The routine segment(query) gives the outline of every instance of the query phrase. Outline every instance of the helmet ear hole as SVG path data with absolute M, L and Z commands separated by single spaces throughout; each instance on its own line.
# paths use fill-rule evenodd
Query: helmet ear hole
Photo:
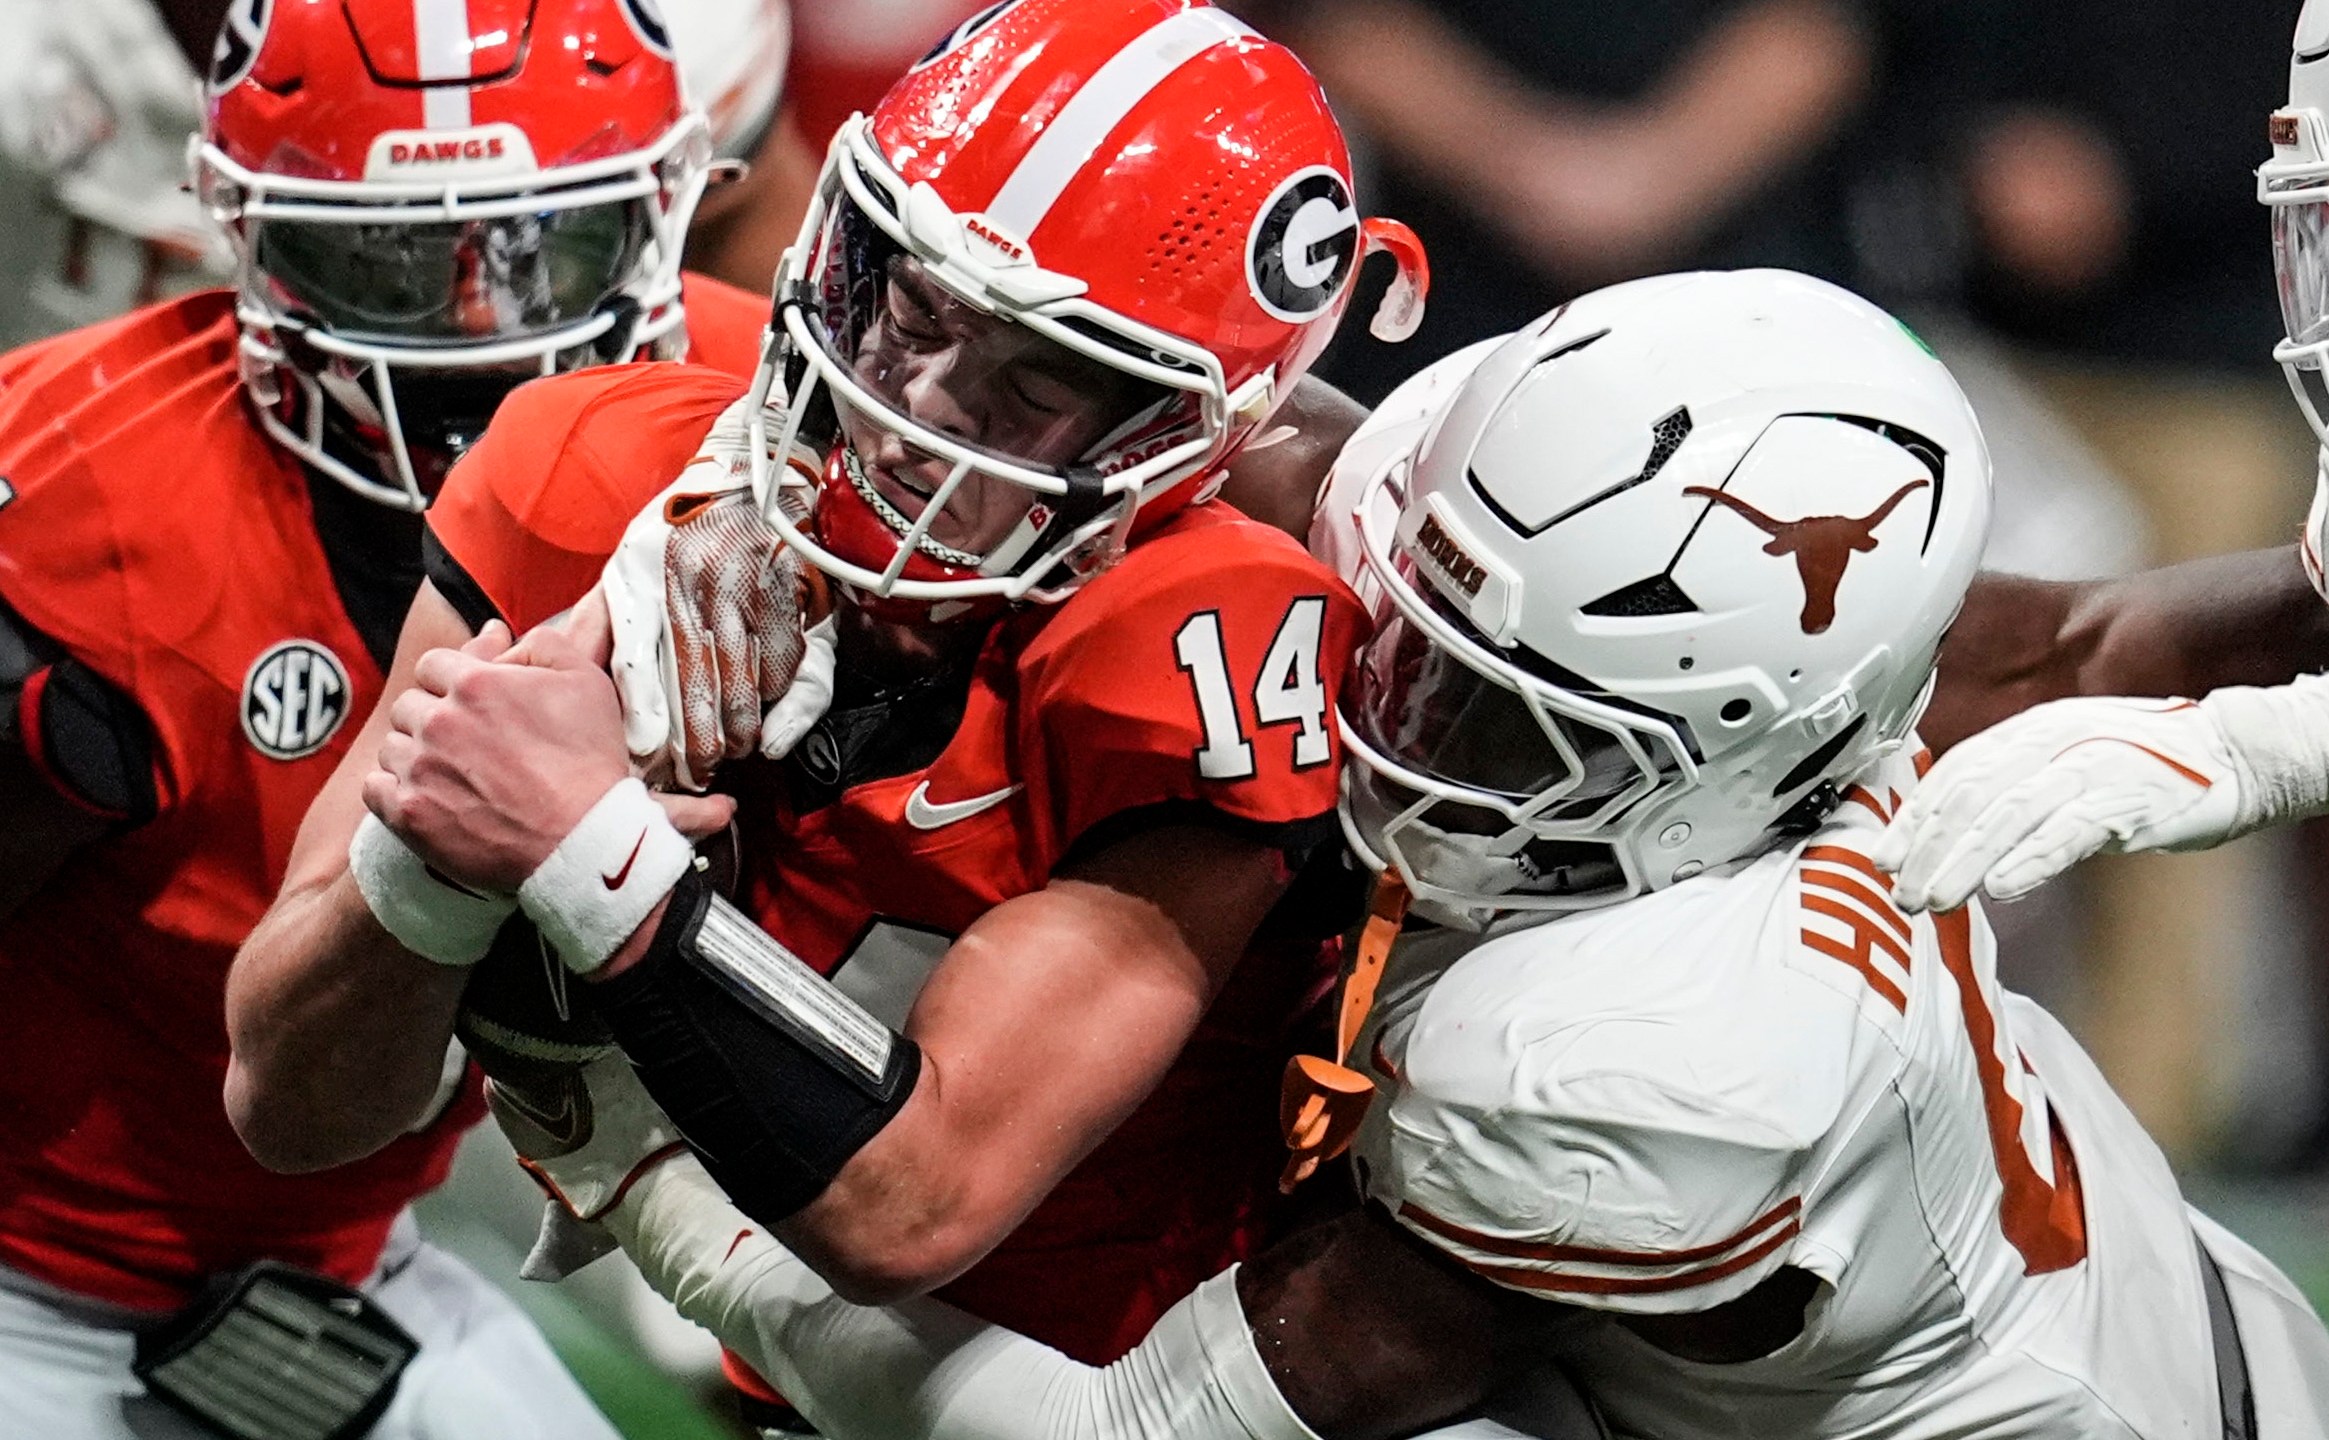
M 1771 791 L 1773 799 L 1781 797 L 1818 777 L 1831 766 L 1867 723 L 1868 716 L 1863 712 L 1794 766 Z
M 1753 707 L 1749 701 L 1743 698 L 1734 698 L 1723 705 L 1719 713 L 1721 719 L 1725 724 L 1734 725 L 1742 724 L 1751 716 Z

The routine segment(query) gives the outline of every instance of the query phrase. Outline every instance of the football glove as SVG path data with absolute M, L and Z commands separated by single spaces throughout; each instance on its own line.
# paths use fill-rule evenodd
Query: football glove
M 2273 689 L 2227 688 L 2198 701 L 2088 697 L 2040 705 L 1961 743 L 1932 768 L 1871 850 L 1874 862 L 1898 876 L 1893 898 L 1907 911 L 1950 910 L 1966 902 L 1978 888 L 2000 901 L 2021 897 L 2095 852 L 2205 849 L 2279 820 L 2302 818 L 2329 809 L 2329 678 L 2315 676 Z
M 521 1082 L 489 1078 L 486 1091 L 489 1108 L 526 1169 L 555 1204 L 576 1220 L 593 1223 L 603 1216 L 643 1174 L 685 1150 L 685 1141 L 633 1074 L 627 1058 L 611 1050 L 582 1065 L 541 1072 Z
M 599 580 L 613 634 L 611 669 L 624 706 L 626 745 L 650 781 L 701 791 L 720 762 L 760 751 L 773 757 L 787 752 L 831 703 L 834 646 L 823 577 L 788 548 L 763 515 L 747 462 L 747 396 L 722 413 L 679 478 L 633 519 Z M 775 503 L 799 504 L 789 488 Z

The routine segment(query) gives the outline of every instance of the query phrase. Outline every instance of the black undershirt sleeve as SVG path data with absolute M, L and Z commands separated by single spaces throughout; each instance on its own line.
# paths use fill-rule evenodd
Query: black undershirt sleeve
M 133 700 L 110 681 L 70 655 L 6 607 L 0 605 L 0 738 L 37 762 L 39 770 L 66 798 L 129 826 L 152 820 L 158 805 L 153 773 L 153 737 L 150 722 Z M 28 690 L 33 693 L 29 712 L 24 700 Z
M 424 570 L 428 579 L 475 633 L 481 631 L 489 621 L 506 619 L 481 587 L 446 549 L 432 530 L 424 529 L 422 542 Z

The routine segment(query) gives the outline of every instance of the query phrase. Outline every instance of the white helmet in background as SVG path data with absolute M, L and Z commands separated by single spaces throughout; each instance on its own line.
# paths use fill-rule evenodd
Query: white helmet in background
M 201 123 L 201 83 L 149 0 L 0 0 L 0 193 L 0 210 L 10 217 L 0 239 L 0 349 L 104 319 L 146 303 L 218 282 L 232 274 L 232 253 L 196 199 L 185 190 L 187 138 Z
M 2258 197 L 2272 212 L 2275 269 L 2286 334 L 2274 352 L 2315 435 L 2329 446 L 2329 0 L 2307 0 L 2299 19 L 2293 45 L 2288 103 L 2269 118 L 2269 136 L 2274 153 L 2258 170 Z M 2329 576 L 2325 576 L 2321 557 L 2329 537 L 2329 457 L 2325 457 L 2300 547 L 2306 570 L 2316 589 L 2329 599 Z
M 2275 264 L 2286 335 L 2275 351 L 2316 434 L 2329 444 L 2329 381 L 2324 378 L 2325 356 L 2329 356 L 2329 0 L 2306 0 L 2295 35 L 2287 104 L 2269 118 L 2272 155 L 2258 170 L 2258 197 L 2272 212 Z
M 1929 695 L 1935 652 L 1976 570 L 1991 514 L 1989 458 L 1973 414 L 1944 366 L 1893 317 L 1839 288 L 1785 271 L 1749 271 L 1642 279 L 1585 296 L 1491 350 L 1437 405 L 1411 452 L 1377 459 L 1359 485 L 1343 475 L 1322 525 L 1354 528 L 1357 586 L 1377 624 L 1343 704 L 1346 834 L 1375 868 L 1395 867 L 1433 918 L 1476 927 L 1501 916 L 1599 906 L 1670 885 L 1818 825 L 1854 774 L 1901 746 Z
M 710 122 L 715 158 L 750 161 L 762 147 L 779 110 L 791 49 L 790 7 L 786 0 L 683 0 L 665 7 L 683 82 L 690 100 L 705 111 Z

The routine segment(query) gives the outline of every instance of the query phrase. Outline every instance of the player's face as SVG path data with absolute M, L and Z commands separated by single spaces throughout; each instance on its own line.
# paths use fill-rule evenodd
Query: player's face
M 884 265 L 878 301 L 850 369 L 865 388 L 916 423 L 990 454 L 1039 469 L 1060 469 L 1079 459 L 1153 396 L 1147 387 L 1007 320 L 981 312 L 945 291 L 911 257 L 899 255 Z M 875 417 L 842 405 L 843 427 L 869 482 L 909 521 L 916 520 L 952 472 L 952 463 L 924 452 Z M 929 534 L 939 545 L 981 555 L 1003 540 L 1029 511 L 1030 491 L 973 469 L 951 497 Z

